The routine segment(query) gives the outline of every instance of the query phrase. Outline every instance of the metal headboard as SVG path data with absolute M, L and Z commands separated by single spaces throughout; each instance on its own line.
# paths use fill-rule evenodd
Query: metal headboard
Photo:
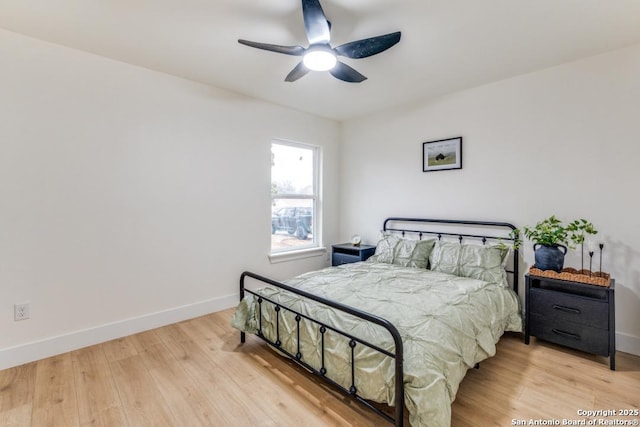
M 469 240 L 483 243 L 481 244 L 510 242 L 513 244 L 518 239 L 511 234 L 518 229 L 510 223 L 485 221 L 467 220 L 435 219 L 391 217 L 384 221 L 383 230 L 385 231 L 401 233 L 404 238 L 407 234 L 416 235 L 420 241 L 425 236 L 434 236 L 441 240 L 445 238 L 455 238 L 461 243 Z M 518 267 L 519 261 L 519 252 L 517 247 L 512 247 L 512 255 L 508 261 L 506 272 L 512 275 L 514 292 L 518 293 L 519 271 Z

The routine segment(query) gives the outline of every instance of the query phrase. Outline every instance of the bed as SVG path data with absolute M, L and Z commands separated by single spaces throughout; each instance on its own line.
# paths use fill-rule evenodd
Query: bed
M 374 255 L 367 261 L 326 268 L 298 276 L 283 283 L 246 271 L 240 278 L 240 303 L 232 318 L 232 325 L 241 331 L 242 343 L 247 332 L 257 335 L 280 353 L 354 398 L 397 426 L 402 426 L 404 406 L 408 409 L 410 423 L 414 426 L 442 427 L 450 425 L 452 401 L 467 370 L 495 354 L 495 345 L 505 331 L 521 332 L 522 328 L 521 306 L 518 296 L 518 251 L 509 244 L 515 242 L 514 226 L 509 223 L 408 218 L 385 219 Z M 393 416 L 371 402 L 385 403 L 394 408 Z

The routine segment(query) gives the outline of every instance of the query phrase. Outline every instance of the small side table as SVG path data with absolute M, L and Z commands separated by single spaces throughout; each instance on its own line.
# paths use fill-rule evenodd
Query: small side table
M 610 369 L 615 371 L 615 330 L 614 279 L 612 279 L 609 287 L 598 286 L 565 280 L 554 279 L 526 274 L 525 344 L 529 344 L 530 335 L 540 339 L 590 353 L 609 357 Z
M 364 261 L 375 253 L 376 246 L 366 245 L 361 245 L 357 246 L 350 243 L 345 244 L 340 244 L 332 245 L 332 266 L 336 266 L 349 263 Z

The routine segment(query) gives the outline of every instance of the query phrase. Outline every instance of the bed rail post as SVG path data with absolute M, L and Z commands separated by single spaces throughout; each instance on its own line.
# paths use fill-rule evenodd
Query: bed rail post
M 402 340 L 398 332 L 394 327 L 395 334 L 392 332 L 393 337 L 396 344 L 395 370 L 395 425 L 398 427 L 402 427 L 404 419 L 404 386 L 403 363 L 403 347 Z
M 513 288 L 516 294 L 520 293 L 519 292 L 518 285 L 519 287 L 519 249 L 515 248 L 513 250 L 513 255 L 514 259 L 513 264 Z
M 245 294 L 244 287 L 244 283 L 245 277 L 247 272 L 243 272 L 241 275 L 239 283 L 239 295 L 240 303 L 244 298 Z M 241 343 L 245 343 L 246 339 L 246 335 L 245 332 L 240 332 L 240 339 Z

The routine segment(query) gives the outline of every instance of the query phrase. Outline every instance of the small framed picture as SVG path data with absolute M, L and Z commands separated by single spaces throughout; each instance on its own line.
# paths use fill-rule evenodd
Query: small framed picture
M 457 137 L 448 139 L 426 142 L 423 143 L 423 172 L 457 169 L 462 169 L 462 137 Z

